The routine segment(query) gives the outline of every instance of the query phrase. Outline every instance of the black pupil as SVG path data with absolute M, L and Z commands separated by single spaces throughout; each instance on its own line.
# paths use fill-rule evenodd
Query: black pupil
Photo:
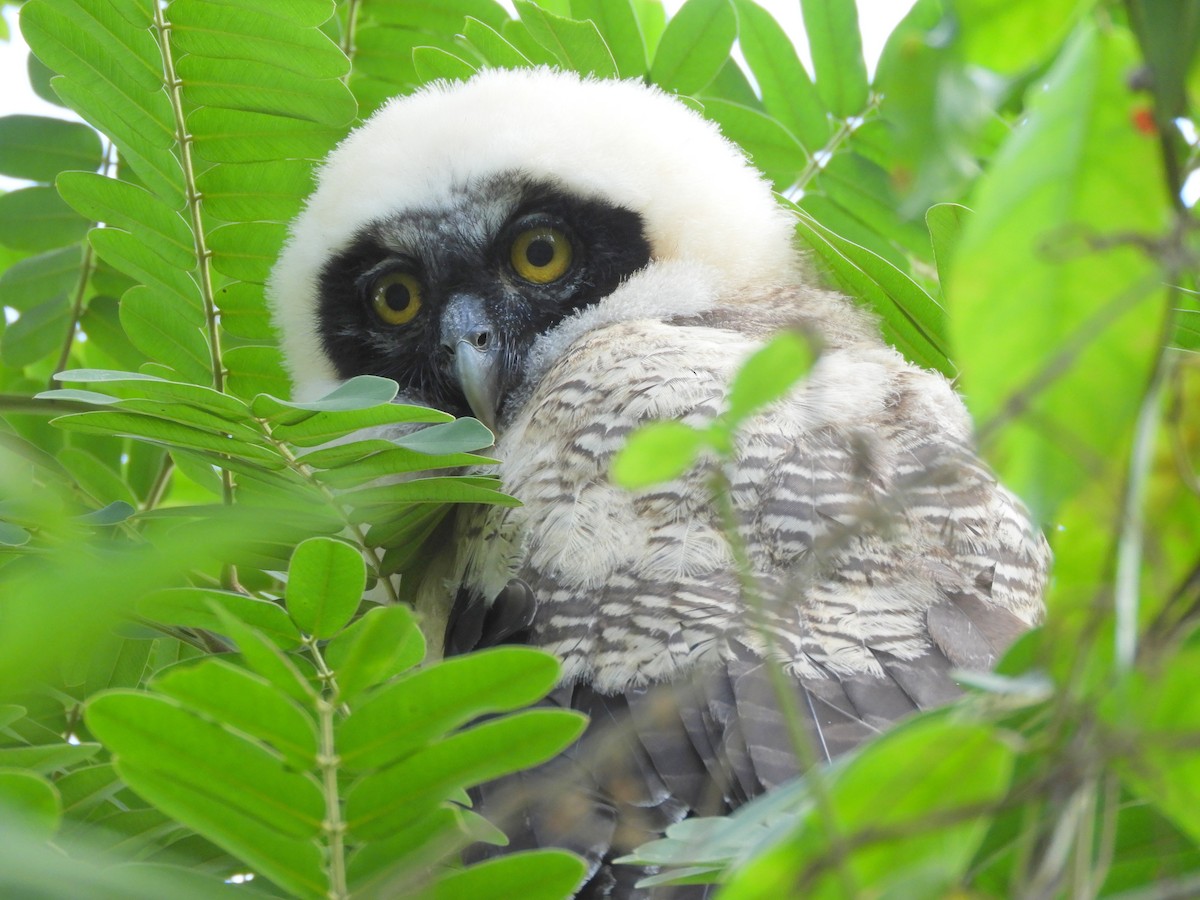
M 530 242 L 526 250 L 527 261 L 534 267 L 542 268 L 550 264 L 554 257 L 554 245 L 552 239 L 548 237 L 539 237 Z
M 388 285 L 385 289 L 384 294 L 384 299 L 387 306 L 393 311 L 398 312 L 402 312 L 406 310 L 410 304 L 411 300 L 411 293 L 409 289 L 405 284 L 399 282 Z

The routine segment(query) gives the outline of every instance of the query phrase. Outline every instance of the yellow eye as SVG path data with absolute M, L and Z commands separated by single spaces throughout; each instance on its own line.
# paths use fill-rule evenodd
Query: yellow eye
M 378 317 L 387 325 L 403 325 L 412 320 L 420 310 L 421 286 L 414 276 L 401 272 L 395 272 L 381 276 L 374 284 L 372 298 L 373 309 Z
M 572 260 L 572 247 L 566 236 L 560 231 L 551 227 L 539 226 L 527 230 L 518 235 L 511 248 L 511 263 L 516 273 L 523 279 L 538 284 L 547 284 L 560 278 L 567 272 Z

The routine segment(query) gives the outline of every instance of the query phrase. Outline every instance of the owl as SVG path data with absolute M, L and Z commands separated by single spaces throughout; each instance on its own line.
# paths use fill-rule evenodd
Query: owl
M 581 854 L 590 867 L 580 897 L 640 897 L 644 870 L 614 860 L 687 816 L 728 811 L 800 772 L 807 760 L 831 760 L 913 712 L 948 702 L 960 693 L 957 671 L 989 668 L 1013 639 L 1041 618 L 1049 552 L 1027 512 L 974 452 L 970 417 L 944 376 L 916 367 L 884 343 L 869 312 L 815 284 L 793 242 L 793 222 L 762 177 L 712 123 L 671 95 L 640 82 L 591 79 L 548 69 L 481 72 L 464 83 L 437 83 L 385 106 L 331 153 L 274 269 L 269 290 L 298 396 L 316 398 L 359 373 L 394 378 L 402 400 L 477 418 L 493 430 L 501 482 L 522 505 L 460 509 L 416 595 L 427 628 L 451 654 L 512 641 L 543 648 L 562 660 L 562 679 L 545 703 L 587 712 L 591 723 L 577 745 L 538 770 L 485 786 L 474 796 L 480 812 L 500 818 L 513 847 L 562 846 Z M 663 419 L 704 427 L 723 412 L 732 380 L 746 359 L 782 329 L 803 332 L 820 351 L 807 377 L 739 429 L 730 458 L 705 458 L 668 483 L 632 492 L 612 483 L 611 462 L 637 428 Z M 691 887 L 671 896 L 705 896 L 705 887 Z

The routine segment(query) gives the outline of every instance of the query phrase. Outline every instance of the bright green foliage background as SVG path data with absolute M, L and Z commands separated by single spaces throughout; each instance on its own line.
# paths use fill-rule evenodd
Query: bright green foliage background
M 555 65 L 605 77 L 642 78 L 680 94 L 740 144 L 797 213 L 797 235 L 818 277 L 876 311 L 886 337 L 914 361 L 956 378 L 977 420 L 981 450 L 1049 532 L 1057 556 L 1047 625 L 1021 642 L 958 706 L 920 717 L 853 755 L 726 818 L 687 821 L 637 855 L 664 868 L 660 880 L 723 880 L 722 897 L 1179 896 L 1200 892 L 1200 665 L 1200 315 L 1196 216 L 1181 192 L 1198 159 L 1200 5 L 1165 0 L 919 0 L 891 37 L 873 79 L 866 73 L 852 0 L 800 0 L 814 60 L 810 74 L 775 20 L 751 0 L 689 0 L 669 22 L 657 0 L 516 0 L 516 19 L 492 0 L 26 0 L 20 14 L 35 90 L 88 123 L 29 116 L 0 117 L 0 173 L 29 183 L 0 197 L 0 828 L 0 895 L 51 897 L 566 897 L 583 870 L 567 853 L 522 854 L 464 870 L 454 860 L 465 841 L 502 838 L 461 804 L 463 788 L 551 757 L 581 728 L 573 713 L 522 710 L 554 685 L 556 663 L 537 651 L 507 648 L 431 664 L 406 601 L 430 552 L 422 548 L 453 503 L 512 503 L 486 468 L 491 435 L 477 422 L 394 404 L 395 384 L 364 376 L 317 403 L 290 403 L 262 285 L 321 156 L 390 96 L 485 66 Z M 668 425 L 646 431 L 620 461 L 619 477 L 632 486 L 672 477 L 706 448 L 724 453 L 739 423 L 805 373 L 812 348 L 786 334 L 746 366 L 724 415 L 704 431 Z M 397 443 L 353 437 L 364 427 L 401 421 L 424 425 Z M 378 486 L 381 476 L 421 473 L 420 478 Z

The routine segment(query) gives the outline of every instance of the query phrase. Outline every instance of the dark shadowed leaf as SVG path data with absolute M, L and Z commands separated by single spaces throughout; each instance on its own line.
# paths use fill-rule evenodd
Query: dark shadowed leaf
M 100 167 L 102 156 L 102 146 L 98 135 L 94 130 L 80 123 L 33 115 L 9 115 L 0 118 L 0 173 L 15 178 L 51 183 L 60 171 L 69 169 L 93 171 Z

